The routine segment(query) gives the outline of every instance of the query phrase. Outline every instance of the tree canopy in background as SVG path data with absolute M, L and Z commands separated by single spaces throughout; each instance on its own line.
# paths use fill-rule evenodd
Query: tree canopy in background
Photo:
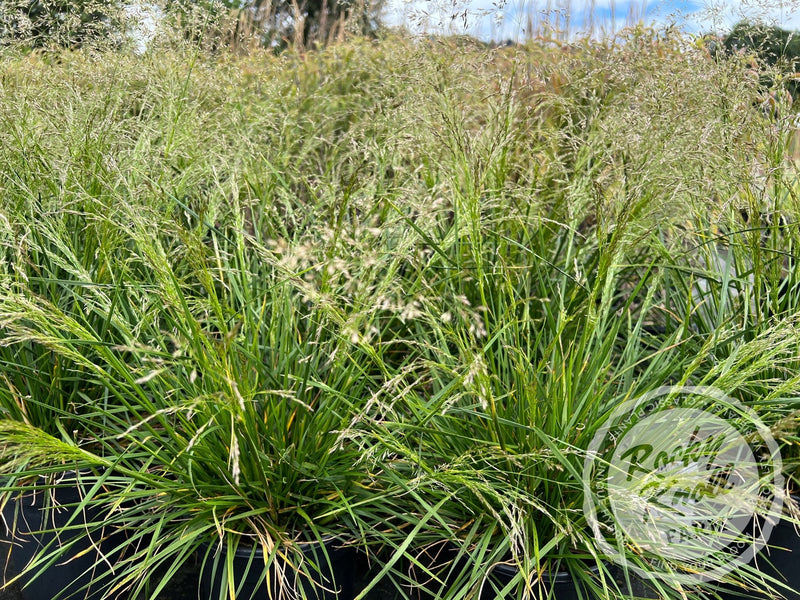
M 800 34 L 774 26 L 744 21 L 737 24 L 724 40 L 723 44 L 728 52 L 752 52 L 767 66 L 773 68 L 780 76 L 781 82 L 796 100 L 800 94 L 800 73 Z M 764 83 L 771 86 L 775 84 L 774 78 L 770 76 L 764 78 Z
M 157 5 L 161 15 L 176 22 L 191 37 L 200 37 L 215 29 L 219 31 L 227 27 L 227 40 L 247 37 L 267 46 L 282 46 L 292 43 L 307 46 L 330 41 L 346 29 L 364 35 L 375 32 L 379 25 L 379 12 L 385 0 L 160 0 L 24 0 L 0 0 L 0 41 L 18 40 L 32 47 L 55 46 L 78 47 L 91 40 L 116 43 L 122 43 L 129 31 L 124 19 L 132 14 L 126 8 Z
M 124 30 L 121 21 L 121 3 L 117 0 L 0 0 L 0 38 L 4 41 L 15 40 L 24 42 L 34 47 L 51 45 L 75 47 L 90 41 L 103 41 L 120 42 L 120 36 Z

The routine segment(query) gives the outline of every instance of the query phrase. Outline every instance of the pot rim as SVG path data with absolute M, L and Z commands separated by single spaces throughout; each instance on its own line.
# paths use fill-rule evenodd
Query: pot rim
M 297 547 L 304 555 L 313 554 L 314 550 L 324 544 L 328 553 L 338 550 L 352 550 L 356 546 L 343 543 L 335 536 L 331 535 L 319 540 L 310 540 L 292 541 L 291 545 L 283 544 L 283 547 Z M 264 557 L 264 550 L 262 544 L 252 544 L 243 537 L 235 548 L 234 557 L 246 559 Z M 221 557 L 227 555 L 230 544 L 224 539 L 214 539 L 209 541 L 203 541 L 199 547 L 201 553 L 206 553 L 210 556 L 219 553 Z
M 552 570 L 541 570 L 540 577 L 545 583 L 556 582 L 554 583 L 568 582 L 573 580 L 572 572 L 568 570 L 560 570 L 553 576 Z M 499 575 L 511 578 L 519 572 L 517 565 L 506 562 L 492 564 L 488 572 L 489 573 L 495 572 Z M 600 569 L 598 565 L 586 562 L 584 572 L 595 574 L 599 573 Z

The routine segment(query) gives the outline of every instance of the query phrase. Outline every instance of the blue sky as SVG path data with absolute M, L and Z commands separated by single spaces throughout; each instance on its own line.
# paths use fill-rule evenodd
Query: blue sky
M 693 33 L 709 32 L 724 33 L 743 18 L 762 20 L 789 29 L 800 29 L 800 0 L 545 0 L 390 0 L 388 19 L 393 23 L 406 22 L 413 29 L 436 29 L 475 35 L 483 39 L 514 40 L 524 38 L 528 23 L 559 19 L 563 22 L 568 17 L 572 31 L 585 31 L 593 18 L 595 25 L 607 30 L 619 29 L 632 22 L 642 21 L 647 25 L 663 26 L 671 23 Z

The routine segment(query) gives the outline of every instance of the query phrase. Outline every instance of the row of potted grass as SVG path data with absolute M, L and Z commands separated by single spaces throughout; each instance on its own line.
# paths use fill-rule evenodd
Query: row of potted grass
M 191 230 L 170 218 L 123 206 L 110 215 L 90 204 L 73 213 L 38 214 L 14 223 L 27 254 L 4 279 L 0 318 L 4 330 L 3 445 L 6 505 L 17 524 L 25 503 L 11 500 L 20 492 L 57 487 L 52 478 L 79 478 L 85 493 L 63 529 L 75 528 L 93 539 L 114 527 L 107 569 L 94 569 L 93 584 L 110 595 L 159 593 L 155 572 L 166 581 L 198 551 L 208 559 L 206 579 L 215 596 L 242 597 L 243 575 L 233 557 L 243 549 L 248 569 L 281 574 L 271 582 L 273 594 L 319 594 L 351 583 L 325 581 L 331 548 L 343 544 L 372 563 L 375 577 L 364 590 L 389 577 L 402 595 L 412 590 L 451 597 L 497 588 L 488 594 L 550 594 L 544 573 L 570 572 L 590 597 L 615 597 L 626 593 L 589 529 L 583 508 L 587 492 L 581 473 L 589 443 L 612 411 L 624 401 L 661 386 L 686 382 L 723 389 L 775 423 L 795 410 L 797 339 L 792 311 L 777 313 L 761 331 L 723 317 L 706 337 L 695 332 L 703 303 L 712 297 L 738 319 L 753 293 L 746 277 L 736 276 L 737 294 L 731 297 L 729 275 L 705 268 L 702 287 L 683 273 L 696 267 L 647 256 L 659 243 L 628 242 L 621 224 L 602 247 L 570 226 L 517 212 L 500 200 L 465 199 L 452 215 L 435 215 L 425 224 L 395 205 L 397 219 L 372 240 L 383 256 L 373 263 L 336 261 L 346 223 L 334 224 L 328 247 L 264 241 L 251 224 Z M 45 547 L 27 567 L 32 574 L 70 549 L 62 544 Z M 641 569 L 665 558 L 632 547 L 626 559 Z M 678 580 L 654 582 L 658 593 L 677 596 L 688 591 Z M 732 583 L 753 585 L 753 571 L 734 571 Z M 444 567 L 424 558 L 446 542 Z M 84 264 L 86 247 L 97 248 L 91 273 Z M 323 559 L 306 551 L 316 543 L 329 552 Z M 486 576 L 512 566 L 507 580 Z M 400 229 L 406 239 L 382 247 Z M 780 235 L 791 240 L 795 230 L 781 225 Z M 318 585 L 286 585 L 307 578 Z M 699 584 L 692 594 L 712 593 Z
M 624 533 L 624 517 L 602 509 L 600 534 L 586 505 L 607 506 L 602 490 L 587 483 L 585 466 L 593 442 L 627 402 L 666 385 L 721 389 L 745 408 L 729 418 L 748 436 L 765 423 L 794 444 L 797 374 L 796 184 L 785 158 L 789 135 L 749 105 L 731 107 L 715 86 L 737 81 L 737 64 L 702 64 L 709 77 L 685 82 L 687 91 L 714 88 L 703 107 L 663 103 L 665 76 L 641 74 L 666 52 L 673 68 L 695 69 L 698 55 L 665 39 L 633 33 L 621 49 L 600 48 L 591 62 L 567 47 L 563 66 L 533 67 L 510 57 L 508 89 L 486 96 L 466 58 L 428 56 L 430 71 L 416 78 L 388 69 L 384 88 L 365 69 L 346 66 L 347 48 L 307 60 L 280 119 L 271 113 L 235 126 L 262 138 L 244 143 L 257 166 L 204 163 L 181 137 L 214 120 L 200 109 L 220 91 L 190 88 L 193 63 L 181 74 L 178 99 L 137 97 L 160 131 L 142 132 L 114 112 L 128 101 L 127 91 L 111 89 L 96 108 L 109 130 L 92 143 L 91 124 L 78 119 L 79 143 L 63 136 L 74 159 L 62 174 L 60 132 L 31 143 L 14 135 L 1 156 L 10 176 L 3 180 L 0 411 L 4 519 L 19 543 L 38 527 L 59 532 L 29 559 L 10 549 L 26 580 L 69 557 L 89 573 L 66 593 L 90 583 L 96 597 L 157 597 L 198 555 L 202 560 L 200 584 L 208 598 L 369 596 L 393 590 L 399 597 L 628 597 L 642 595 L 712 597 L 717 583 L 685 577 L 700 565 Z M 763 580 L 758 564 L 744 564 L 721 578 L 731 590 L 782 590 L 780 580 Z M 163 137 L 163 174 L 134 158 Z M 723 546 L 754 546 L 746 528 L 716 533 Z M 364 82 L 377 88 L 375 110 L 367 110 L 353 90 Z M 765 175 L 751 174 L 749 144 L 758 149 Z M 285 90 L 273 66 L 258 86 Z M 690 161 L 698 139 L 704 140 L 704 164 Z M 611 465 L 613 443 L 592 459 Z M 413 115 L 406 95 L 428 100 Z M 647 116 L 651 137 L 632 134 Z M 19 117 L 49 132 L 26 108 Z M 758 507 L 756 517 L 775 520 L 775 510 Z M 77 483 L 81 493 L 66 499 L 62 490 Z M 298 131 L 273 132 L 293 119 Z M 130 161 L 115 169 L 110 155 Z M 783 451 L 787 473 L 794 454 Z

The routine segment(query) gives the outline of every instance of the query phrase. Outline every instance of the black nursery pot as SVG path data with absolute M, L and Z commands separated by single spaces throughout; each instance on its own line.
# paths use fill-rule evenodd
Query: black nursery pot
M 98 511 L 90 508 L 73 518 L 73 514 L 85 496 L 78 480 L 65 480 L 58 487 L 37 489 L 12 498 L 3 508 L 2 515 L 4 520 L 3 557 L 4 580 L 9 581 L 23 570 L 45 546 L 49 550 L 69 546 L 59 558 L 34 577 L 41 567 L 34 568 L 32 573 L 23 575 L 9 592 L 14 599 L 31 600 L 76 599 L 101 600 L 107 578 L 95 581 L 116 560 L 119 532 L 107 537 L 103 531 L 88 532 L 86 523 L 99 522 L 102 518 Z
M 751 567 L 755 567 L 766 577 L 771 577 L 786 585 L 790 589 L 780 588 L 778 590 L 786 600 L 800 600 L 800 536 L 793 523 L 786 519 L 781 519 L 772 530 L 766 547 L 756 554 L 756 558 L 749 563 Z M 772 600 L 773 596 L 757 591 L 737 591 L 730 586 L 726 586 L 725 590 L 719 593 L 722 600 L 743 600 L 744 598 L 756 600 Z M 800 497 L 793 496 L 794 502 L 800 502 Z
M 544 598 L 548 592 L 553 600 L 586 600 L 592 597 L 582 581 L 577 581 L 570 572 L 560 571 L 554 574 L 546 572 L 542 574 L 540 580 L 533 585 L 534 598 L 541 594 Z M 504 564 L 497 564 L 489 574 L 489 581 L 484 587 L 480 596 L 480 600 L 494 600 L 499 592 L 517 575 L 518 571 L 516 567 Z M 514 600 L 513 591 L 506 596 L 507 600 Z M 489 582 L 493 584 L 497 591 L 493 589 Z M 587 565 L 587 571 L 591 570 Z
M 233 556 L 233 574 L 237 600 L 301 597 L 301 592 L 309 600 L 351 600 L 357 595 L 356 582 L 364 562 L 360 552 L 355 547 L 341 546 L 337 540 L 329 540 L 323 544 L 317 543 L 299 543 L 307 562 L 308 575 L 295 573 L 290 566 L 285 565 L 283 577 L 278 573 L 274 564 L 264 573 L 264 555 L 262 550 L 242 543 L 237 547 Z M 215 548 L 206 545 L 202 550 L 206 552 L 201 568 L 201 600 L 217 600 L 228 596 L 223 592 L 224 573 L 228 549 L 224 545 L 216 562 L 214 554 Z
M 451 544 L 447 543 L 428 548 L 416 557 L 417 561 L 424 565 L 434 576 L 421 573 L 415 573 L 416 569 L 411 568 L 411 579 L 421 584 L 412 588 L 410 596 L 417 600 L 432 600 L 437 594 L 443 594 L 448 588 L 458 584 L 459 575 L 473 567 L 465 557 L 458 559 L 458 549 Z M 564 571 L 554 573 L 545 573 L 531 585 L 535 597 L 548 597 L 554 600 L 586 600 L 593 597 L 583 582 L 574 578 L 571 573 Z M 492 567 L 482 587 L 479 600 L 495 600 L 502 597 L 508 600 L 516 600 L 516 589 L 512 589 L 504 596 L 500 595 L 501 590 L 518 574 L 518 567 L 500 562 Z M 586 572 L 596 573 L 598 568 L 587 565 Z

